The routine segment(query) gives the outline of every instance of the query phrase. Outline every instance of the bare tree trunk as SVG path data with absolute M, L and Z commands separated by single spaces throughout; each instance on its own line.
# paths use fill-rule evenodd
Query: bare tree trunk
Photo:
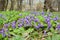
M 19 3 L 20 5 L 20 0 L 17 0 L 18 11 L 20 6 Z
M 8 0 L 7 10 L 10 10 L 11 6 L 11 0 Z
M 51 5 L 50 1 L 49 0 L 45 0 L 44 4 L 44 8 L 47 12 L 47 10 Z
M 9 0 L 5 0 L 5 5 L 4 9 L 6 10 L 7 9 L 8 1 Z
M 58 10 L 60 13 L 60 0 L 58 0 Z
M 31 11 L 31 7 L 32 3 L 31 4 L 32 0 L 29 0 L 30 9 Z
M 57 10 L 53 9 L 54 5 L 52 8 L 52 2 L 53 0 L 45 0 L 44 5 L 45 3 L 44 8 L 45 9 L 47 9 L 45 10 L 50 9 L 50 11 L 55 11 Z M 55 1 L 57 0 L 54 0 Z
M 5 6 L 5 0 L 0 0 L 0 10 L 3 11 Z
M 17 10 L 17 0 L 14 0 L 14 1 L 13 5 L 14 3 L 13 10 Z
M 11 6 L 10 10 L 14 10 L 13 9 L 14 3 L 13 5 L 14 1 L 12 0 L 11 1 Z
M 23 0 L 18 0 L 17 3 L 18 1 L 17 6 L 18 4 L 18 10 L 22 11 L 22 4 Z
M 0 1 L 0 9 L 1 11 L 3 6 L 1 0 Z
M 20 9 L 22 12 L 22 1 L 24 0 L 20 0 Z

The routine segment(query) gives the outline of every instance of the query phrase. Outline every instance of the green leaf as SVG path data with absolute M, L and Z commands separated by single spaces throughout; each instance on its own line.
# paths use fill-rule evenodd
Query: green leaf
M 26 32 L 25 31 L 23 27 L 22 27 L 18 29 L 16 27 L 16 30 L 15 28 L 13 32 L 17 34 L 22 33 Z
M 38 32 L 35 31 L 33 34 L 34 36 L 38 36 Z
M 52 28 L 50 28 L 51 32 L 54 33 L 56 31 Z
M 0 35 L 0 39 L 4 38 L 3 37 L 1 33 Z
M 10 40 L 26 40 L 21 36 L 17 35 Z
M 8 37 L 5 37 L 4 40 L 8 40 Z
M 38 17 L 40 21 L 44 21 L 45 19 L 41 16 L 36 16 Z
M 15 35 L 15 33 L 13 32 L 8 32 L 12 35 Z
M 30 33 L 34 31 L 34 29 L 32 28 L 30 28 L 25 32 Z

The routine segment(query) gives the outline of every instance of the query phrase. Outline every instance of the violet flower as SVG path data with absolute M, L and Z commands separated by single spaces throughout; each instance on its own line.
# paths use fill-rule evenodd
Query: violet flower
M 50 24 L 52 23 L 48 22 L 48 31 L 50 29 L 52 25 Z
M 4 24 L 4 27 L 8 28 L 9 24 Z
M 35 19 L 34 16 L 31 16 L 31 18 L 29 18 L 33 21 Z
M 60 24 L 57 24 L 57 25 L 56 29 L 59 30 L 60 30 Z
M 43 15 L 46 13 L 42 12 L 42 16 Z
M 58 17 L 56 17 L 52 19 L 55 21 L 58 20 Z
M 26 19 L 29 20 L 31 18 L 28 16 L 26 16 Z
M 2 14 L 0 14 L 0 17 L 2 17 Z
M 39 29 L 41 27 L 39 26 L 35 26 L 36 29 Z
M 39 29 L 41 26 L 41 24 L 37 24 L 39 25 L 35 26 L 36 29 Z
M 29 22 L 26 18 L 25 21 L 27 25 Z
M 2 29 L 1 28 L 0 33 L 3 33 L 4 31 L 4 29 Z
M 2 33 L 2 36 L 5 37 L 7 35 L 4 33 Z
M 22 24 L 18 24 L 18 27 L 22 27 L 24 25 Z
M 44 35 L 46 35 L 47 34 L 45 30 L 44 31 Z
M 47 23 L 50 22 L 50 17 L 47 17 L 46 20 Z
M 41 24 L 38 24 L 38 27 L 41 27 Z
M 16 28 L 16 22 L 14 20 L 12 23 L 12 28 Z
M 0 35 L 1 33 L 4 38 L 6 35 L 3 28 L 2 29 L 1 31 L 0 29 Z
M 37 17 L 34 21 L 34 22 L 38 22 L 39 21 Z

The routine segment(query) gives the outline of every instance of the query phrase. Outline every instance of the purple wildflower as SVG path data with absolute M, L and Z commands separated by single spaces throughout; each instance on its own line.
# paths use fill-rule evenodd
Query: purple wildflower
M 46 20 L 47 23 L 50 22 L 50 17 L 47 17 Z
M 9 25 L 10 24 L 3 24 L 5 25 L 3 26 L 7 28 Z
M 18 27 L 22 27 L 23 24 L 18 24 Z
M 39 27 L 41 27 L 41 24 L 38 24 Z
M 46 35 L 47 34 L 45 30 L 44 31 L 44 35 Z
M 26 19 L 29 20 L 31 18 L 28 16 L 26 16 Z
M 31 16 L 31 21 L 35 20 L 34 19 L 34 16 Z
M 36 29 L 39 29 L 41 26 L 41 24 L 37 24 L 39 25 L 35 26 Z
M 6 35 L 4 31 L 4 29 L 3 29 L 1 30 L 0 31 L 0 35 L 1 33 L 4 38 Z
M 58 30 L 60 30 L 60 24 L 58 24 L 56 28 Z
M 55 21 L 58 20 L 58 17 L 56 17 L 52 19 Z
M 49 21 L 48 23 L 48 29 L 52 28 L 51 27 L 51 23 Z
M 39 29 L 41 27 L 39 26 L 35 26 L 36 29 Z
M 45 18 L 47 18 L 47 16 L 42 16 Z
M 44 26 L 42 24 L 38 24 L 36 27 L 36 28 L 40 28 Z
M 46 13 L 42 12 L 42 16 L 43 15 Z
M 37 22 L 39 21 L 37 17 L 34 21 Z
M 29 20 L 25 19 L 26 24 L 30 23 L 29 22 Z
M 24 18 L 21 19 L 22 23 L 24 23 Z
M 0 14 L 0 17 L 2 17 L 2 14 Z
M 14 20 L 12 23 L 12 28 L 16 28 L 16 22 Z
M 2 36 L 5 37 L 7 35 L 4 33 L 2 33 Z
M 4 29 L 2 29 L 1 28 L 0 33 L 3 33 L 4 31 Z

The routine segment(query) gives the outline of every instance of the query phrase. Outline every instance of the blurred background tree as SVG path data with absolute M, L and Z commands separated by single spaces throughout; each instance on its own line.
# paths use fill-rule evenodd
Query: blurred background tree
M 38 11 L 46 9 L 45 10 L 45 11 L 49 9 L 51 10 L 49 11 L 58 11 L 58 4 L 57 0 L 0 0 L 0 9 L 1 11 L 8 10 L 13 10 L 26 11 L 30 11 L 34 10 Z
M 0 10 L 3 11 L 5 6 L 5 0 L 0 0 Z
M 45 3 L 44 8 L 45 9 L 47 9 L 45 10 L 50 9 L 50 11 L 58 11 L 58 4 L 57 0 L 45 0 L 44 5 Z
M 60 11 L 60 0 L 56 0 L 58 1 L 58 11 Z

